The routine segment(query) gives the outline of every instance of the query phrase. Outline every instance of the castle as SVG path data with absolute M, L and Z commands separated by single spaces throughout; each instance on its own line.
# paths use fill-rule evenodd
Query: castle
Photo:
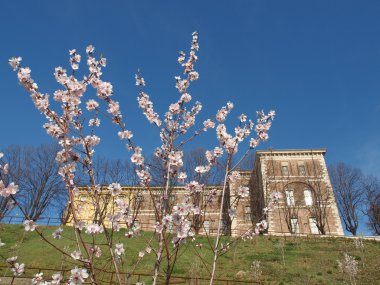
M 326 149 L 274 150 L 270 149 L 265 151 L 257 151 L 253 170 L 241 170 L 239 180 L 231 186 L 229 199 L 233 201 L 236 197 L 236 189 L 240 186 L 249 187 L 249 196 L 241 198 L 236 209 L 236 217 L 231 221 L 229 234 L 234 236 L 242 234 L 264 218 L 268 224 L 268 234 L 305 234 L 344 235 L 324 157 L 326 153 Z M 148 191 L 139 186 L 122 186 L 122 197 L 132 210 L 138 208 L 134 218 L 142 230 L 153 230 L 156 224 L 155 215 L 155 204 L 159 201 L 163 187 L 150 187 Z M 201 234 L 216 234 L 220 209 L 220 203 L 215 203 L 203 216 L 201 227 L 197 228 L 193 225 L 195 232 Z M 75 201 L 76 205 L 81 205 L 81 209 L 76 219 L 87 220 L 95 220 L 93 203 L 88 198 L 85 187 L 82 187 Z M 182 200 L 186 193 L 185 187 L 175 186 L 171 188 L 169 201 L 174 205 Z M 282 197 L 278 203 L 267 209 L 271 193 L 280 192 Z M 221 199 L 222 186 L 207 186 L 203 191 L 214 191 L 219 202 Z M 110 194 L 105 189 L 102 203 L 112 206 Z M 105 206 L 103 211 L 109 211 L 109 206 Z

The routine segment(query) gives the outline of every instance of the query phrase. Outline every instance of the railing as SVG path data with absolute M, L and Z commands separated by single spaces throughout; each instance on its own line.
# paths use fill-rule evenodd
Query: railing
M 62 225 L 61 219 L 56 217 L 41 217 L 37 219 L 38 225 L 51 226 L 58 226 Z M 21 224 L 25 221 L 25 217 L 21 216 L 5 216 L 0 222 L 0 224 Z M 153 231 L 155 227 L 155 222 L 141 222 L 137 220 L 136 221 L 140 226 L 142 231 Z M 237 236 L 246 233 L 247 229 L 236 228 L 232 228 L 231 230 L 233 234 Z M 215 236 L 219 230 L 215 227 L 207 227 L 207 234 L 211 236 Z M 199 235 L 206 235 L 206 231 L 203 227 L 199 231 Z M 93 220 L 89 219 L 80 219 L 90 223 L 94 222 Z M 72 220 L 66 224 L 68 225 L 72 225 Z M 106 226 L 108 226 L 109 222 L 106 222 Z
M 2 273 L 3 279 L 9 279 L 9 285 L 16 282 L 13 280 L 24 279 L 29 279 L 33 278 L 35 274 L 43 272 L 44 273 L 44 277 L 48 279 L 53 273 L 60 273 L 63 277 L 63 282 L 69 280 L 71 269 L 57 269 L 49 268 L 29 267 L 25 267 L 25 273 L 21 276 L 13 276 L 8 266 L 0 265 L 0 272 Z M 159 275 L 159 284 L 187 284 L 198 285 L 209 284 L 210 278 L 208 277 L 184 276 L 172 275 L 169 282 L 165 282 L 165 275 Z M 98 281 L 101 284 L 110 284 L 108 285 L 118 284 L 116 280 L 116 273 L 111 271 L 101 270 Z M 264 284 L 260 281 L 248 280 L 238 280 L 230 279 L 216 278 L 214 284 L 222 285 L 245 284 Z M 150 284 L 152 276 L 150 273 L 136 272 L 130 274 L 130 278 L 128 284 L 134 284 L 137 282 L 148 282 L 145 284 Z M 125 277 L 125 273 L 121 272 L 120 275 Z M 81 284 L 93 284 L 87 281 L 87 282 Z
M 53 226 L 58 226 L 62 224 L 60 218 L 52 217 L 41 217 L 37 219 L 38 224 L 42 225 Z M 21 216 L 5 216 L 1 221 L 0 223 L 3 224 L 21 224 L 25 221 L 25 217 Z

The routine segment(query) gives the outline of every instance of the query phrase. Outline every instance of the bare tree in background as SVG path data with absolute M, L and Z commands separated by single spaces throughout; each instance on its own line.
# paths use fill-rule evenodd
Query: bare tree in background
M 8 196 L 9 197 L 0 196 L 0 222 L 1 222 L 3 218 L 7 216 L 8 213 L 12 210 L 14 205 L 12 202 L 11 198 Z M 4 181 L 7 186 L 10 183 L 6 180 L 7 178 L 0 175 L 0 179 Z M 0 158 L 0 165 L 6 163 L 2 163 L 2 161 Z
M 363 176 L 360 169 L 351 167 L 351 166 L 343 163 L 339 163 L 329 167 L 329 174 L 334 191 L 340 215 L 344 223 L 346 230 L 350 232 L 354 235 L 356 235 L 359 224 L 361 210 L 364 200 L 362 180 Z
M 126 160 L 116 159 L 110 159 L 103 157 L 99 157 L 94 162 L 94 169 L 96 180 L 102 185 L 108 185 L 113 182 L 118 183 L 124 185 L 134 186 L 138 184 L 138 180 L 135 169 L 131 162 Z M 89 183 L 85 181 L 84 185 L 88 185 Z
M 375 177 L 370 175 L 363 178 L 362 185 L 364 189 L 366 206 L 365 213 L 368 217 L 368 221 L 367 225 L 370 230 L 376 235 L 380 235 L 380 184 L 379 180 Z
M 9 174 L 12 180 L 20 186 L 20 205 L 25 212 L 31 219 L 36 220 L 42 216 L 45 212 L 54 207 L 55 214 L 59 214 L 60 211 L 66 207 L 67 198 L 65 188 L 61 177 L 58 172 L 58 166 L 55 160 L 56 155 L 59 149 L 58 145 L 55 144 L 51 145 L 43 145 L 36 147 L 15 145 L 8 147 L 5 151 L 5 159 L 9 165 Z

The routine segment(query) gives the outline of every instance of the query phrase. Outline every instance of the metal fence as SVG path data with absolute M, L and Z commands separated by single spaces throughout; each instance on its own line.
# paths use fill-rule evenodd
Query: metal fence
M 71 269 L 59 269 L 47 268 L 29 267 L 25 267 L 25 273 L 21 276 L 13 276 L 11 271 L 8 266 L 0 265 L 0 271 L 2 274 L 4 280 L 5 277 L 10 284 L 17 284 L 17 280 L 31 280 L 35 274 L 43 272 L 45 277 L 47 278 L 55 273 L 60 273 L 63 277 L 63 281 L 68 281 Z M 209 284 L 211 278 L 207 277 L 185 276 L 172 275 L 169 282 L 165 281 L 165 276 L 160 274 L 159 284 L 181 284 L 198 285 Z M 127 284 L 135 284 L 138 282 L 144 282 L 144 284 L 150 284 L 152 279 L 152 273 L 135 272 L 131 274 Z M 98 276 L 98 280 L 99 284 L 108 284 L 110 285 L 117 284 L 115 272 L 105 270 L 101 270 Z M 214 284 L 217 285 L 230 285 L 237 284 L 235 285 L 250 284 L 263 284 L 262 282 L 250 280 L 240 280 L 216 278 Z M 87 281 L 87 282 L 81 284 L 94 284 Z M 123 277 L 126 273 L 120 273 Z
M 42 225 L 53 226 L 59 226 L 63 223 L 61 223 L 61 219 L 56 217 L 41 217 L 37 219 L 38 224 Z M 21 216 L 5 216 L 1 221 L 0 223 L 5 224 L 21 224 L 25 221 L 25 217 Z

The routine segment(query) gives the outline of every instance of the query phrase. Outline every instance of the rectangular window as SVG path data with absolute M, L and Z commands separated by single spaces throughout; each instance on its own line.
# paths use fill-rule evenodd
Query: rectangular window
M 291 229 L 293 234 L 299 234 L 299 228 L 298 219 L 296 218 L 291 218 Z
M 247 223 L 251 222 L 251 207 L 249 206 L 245 206 L 245 215 L 244 222 Z
M 299 164 L 298 169 L 299 167 L 299 174 L 300 176 L 304 176 L 306 175 L 306 171 L 305 166 L 304 164 Z
M 310 189 L 305 189 L 304 192 L 305 205 L 309 206 L 313 205 L 313 202 L 312 193 Z
M 309 218 L 309 222 L 311 234 L 320 234 L 319 230 L 317 226 L 317 223 L 316 218 Z
M 285 193 L 286 193 L 287 205 L 291 206 L 295 205 L 294 192 L 293 190 L 286 190 Z
M 282 175 L 285 176 L 289 176 L 289 170 L 287 165 L 282 165 Z
M 204 229 L 207 234 L 209 234 L 210 230 L 210 222 L 207 220 L 205 220 L 204 223 Z

